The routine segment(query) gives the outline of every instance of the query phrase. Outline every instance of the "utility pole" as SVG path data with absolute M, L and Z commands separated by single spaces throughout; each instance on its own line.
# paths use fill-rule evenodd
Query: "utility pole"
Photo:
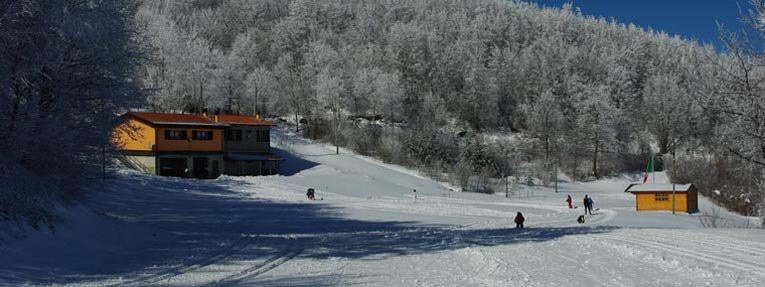
M 651 160 L 653 165 L 652 168 L 652 184 L 655 184 L 655 171 L 656 167 L 655 154 L 652 153 L 652 158 Z M 664 169 L 664 161 L 662 161 L 662 165 Z M 662 157 L 663 159 L 663 156 Z
M 558 193 L 558 163 L 559 165 L 558 158 L 559 158 L 558 154 L 557 143 L 557 138 L 556 141 L 554 145 L 555 156 L 554 171 L 554 184 L 555 192 Z
M 509 198 L 509 194 L 508 177 L 507 172 L 506 172 L 510 165 L 508 159 L 508 153 L 507 148 L 505 148 L 504 153 L 505 159 L 505 163 L 506 167 L 504 168 L 502 173 L 503 177 L 505 180 L 505 197 L 508 198 Z
M 676 183 L 675 185 L 676 179 L 676 169 L 677 171 L 676 164 L 676 154 L 674 148 L 673 149 L 672 154 L 673 157 L 672 170 L 672 214 L 674 215 L 676 211 L 676 196 L 675 198 L 676 190 Z
M 339 115 L 338 117 L 339 109 L 339 104 L 337 103 L 336 102 L 334 119 L 335 123 L 334 134 L 336 149 L 336 155 L 339 155 L 339 145 L 338 139 L 339 119 Z

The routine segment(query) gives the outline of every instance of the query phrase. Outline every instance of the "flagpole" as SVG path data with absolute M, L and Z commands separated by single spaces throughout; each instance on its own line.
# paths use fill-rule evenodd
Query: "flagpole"
M 652 183 L 655 184 L 655 166 L 653 166 L 655 163 L 654 158 L 655 160 L 655 156 L 652 152 L 651 154 L 652 168 Z

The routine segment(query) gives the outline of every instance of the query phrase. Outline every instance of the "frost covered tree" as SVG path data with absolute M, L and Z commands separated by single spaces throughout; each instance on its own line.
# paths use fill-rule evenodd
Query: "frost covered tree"
M 0 112 L 0 153 L 3 159 L 0 183 L 4 188 L 0 189 L 0 220 L 27 221 L 35 226 L 40 223 L 51 224 L 52 200 L 75 198 L 83 184 L 97 175 L 103 175 L 110 163 L 107 159 L 111 140 L 110 132 L 118 113 L 128 107 L 138 106 L 142 100 L 142 93 L 135 87 L 133 77 L 144 49 L 135 42 L 139 37 L 134 32 L 132 22 L 134 11 L 129 3 L 110 1 L 63 1 L 23 0 L 0 2 Z
M 755 147 L 751 141 L 716 143 L 714 129 L 729 131 L 732 139 L 742 132 L 757 130 L 750 125 L 743 129 L 725 114 L 712 112 L 711 106 L 726 107 L 741 104 L 720 93 L 740 76 L 725 79 L 723 70 L 738 71 L 735 53 L 718 53 L 714 48 L 652 30 L 580 14 L 571 4 L 560 8 L 542 8 L 526 2 L 406 0 L 376 1 L 253 1 L 215 0 L 204 5 L 194 2 L 161 0 L 139 2 L 137 19 L 155 51 L 155 61 L 141 65 L 140 82 L 152 92 L 149 99 L 151 109 L 164 110 L 223 108 L 229 96 L 243 98 L 240 113 L 251 109 L 292 119 L 305 136 L 337 143 L 334 128 L 339 127 L 342 143 L 373 155 L 382 154 L 406 164 L 440 171 L 452 170 L 460 156 L 452 151 L 468 148 L 466 137 L 488 134 L 530 136 L 544 141 L 547 125 L 539 123 L 544 111 L 538 106 L 553 97 L 560 113 L 560 136 L 558 149 L 516 150 L 522 160 L 550 162 L 551 150 L 561 151 L 561 164 L 578 179 L 577 169 L 586 169 L 589 178 L 640 169 L 648 144 L 658 144 L 663 152 L 684 148 L 711 152 L 715 146 L 727 146 L 745 152 Z M 344 116 L 338 126 L 326 123 L 339 114 L 382 119 L 359 125 L 342 124 L 352 120 Z M 319 88 L 327 91 L 338 89 L 340 103 L 329 114 Z M 758 62 L 745 59 L 747 66 Z M 399 140 L 403 143 L 378 145 Z
M 263 67 L 258 67 L 246 76 L 245 84 L 246 86 L 246 93 L 252 105 L 252 112 L 266 114 L 270 111 L 279 111 L 278 106 L 272 97 L 277 91 L 276 82 L 271 71 Z
M 341 110 L 341 100 L 340 95 L 343 89 L 340 79 L 332 75 L 329 69 L 324 69 L 317 75 L 316 88 L 316 93 L 321 103 L 331 111 L 332 115 L 332 131 L 336 148 L 336 154 L 339 154 L 339 132 L 340 121 L 342 117 Z
M 532 105 L 526 107 L 528 116 L 527 123 L 529 134 L 533 137 L 541 141 L 541 149 L 544 155 L 545 171 L 549 173 L 553 164 L 557 165 L 558 152 L 559 152 L 558 142 L 562 139 L 562 131 L 564 119 L 560 111 L 560 107 L 555 97 L 550 90 L 546 90 Z

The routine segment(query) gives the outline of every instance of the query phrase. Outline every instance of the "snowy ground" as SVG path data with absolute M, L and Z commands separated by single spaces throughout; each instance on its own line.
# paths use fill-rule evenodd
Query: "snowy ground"
M 152 286 L 489 286 L 765 286 L 765 231 L 756 229 L 702 229 L 699 216 L 664 212 L 634 212 L 634 197 L 623 192 L 630 178 L 611 179 L 586 184 L 561 183 L 561 194 L 545 188 L 534 188 L 532 197 L 526 187 L 513 187 L 520 194 L 507 199 L 502 196 L 454 192 L 409 170 L 349 154 L 334 155 L 333 149 L 278 131 L 273 133 L 273 143 L 286 158 L 285 175 L 265 177 L 225 177 L 212 181 L 152 177 L 125 170 L 106 186 L 94 186 L 92 196 L 79 206 L 67 211 L 68 221 L 55 232 L 30 232 L 28 237 L 0 242 L 0 285 Z M 593 197 L 597 210 L 583 226 L 574 221 L 583 209 L 566 209 L 563 201 L 568 193 L 579 203 L 585 193 Z M 745 226 L 750 219 L 723 212 L 728 227 Z M 526 229 L 512 229 L 511 218 L 520 210 L 527 219 Z M 320 201 L 305 200 L 305 189 L 315 187 Z M 713 205 L 702 199 L 701 211 L 710 211 Z M 411 195 L 415 187 L 419 193 L 416 202 Z

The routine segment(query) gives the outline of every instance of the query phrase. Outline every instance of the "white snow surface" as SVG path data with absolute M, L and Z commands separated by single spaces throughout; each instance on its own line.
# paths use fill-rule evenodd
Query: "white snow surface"
M 718 208 L 700 197 L 701 213 L 635 212 L 633 195 L 623 190 L 640 176 L 626 176 L 587 183 L 560 182 L 560 193 L 544 187 L 512 186 L 515 195 L 505 199 L 504 194 L 491 195 L 455 192 L 447 185 L 429 180 L 416 172 L 344 151 L 335 156 L 334 148 L 302 139 L 278 127 L 271 135 L 275 153 L 286 158 L 283 175 L 259 177 L 223 177 L 211 181 L 150 176 L 125 170 L 108 183 L 93 186 L 86 201 L 66 211 L 67 222 L 58 226 L 55 232 L 30 230 L 25 237 L 0 240 L 0 285 L 116 286 L 765 286 L 765 230 L 741 228 L 756 223 L 756 218 L 746 218 L 721 210 L 723 229 L 710 229 L 700 226 L 701 214 Z M 583 225 L 575 221 L 583 211 L 581 201 L 585 194 L 592 196 L 596 210 Z M 512 219 L 518 211 L 526 217 L 526 229 L 515 229 Z M 306 200 L 305 192 L 308 187 L 316 188 L 317 201 Z M 564 201 L 569 193 L 580 208 L 568 209 Z M 666 176 L 658 172 L 656 181 L 666 183 Z

